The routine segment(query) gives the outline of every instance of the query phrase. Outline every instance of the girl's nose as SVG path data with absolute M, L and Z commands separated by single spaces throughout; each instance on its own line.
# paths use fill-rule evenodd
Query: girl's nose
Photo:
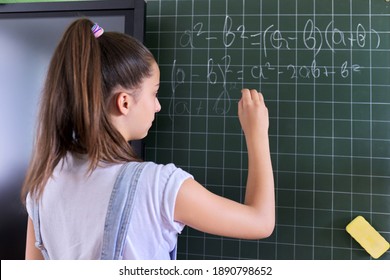
M 155 109 L 157 114 L 161 109 L 161 105 L 157 97 L 156 100 L 156 108 Z

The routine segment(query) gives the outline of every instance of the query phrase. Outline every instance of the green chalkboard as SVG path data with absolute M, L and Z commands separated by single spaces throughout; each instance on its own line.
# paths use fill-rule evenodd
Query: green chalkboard
M 209 235 L 187 228 L 179 238 L 179 259 L 369 259 L 369 255 L 346 233 L 345 227 L 356 215 L 362 215 L 390 242 L 390 4 L 383 0 L 261 0 L 181 1 L 147 1 L 146 44 L 153 52 L 160 66 L 161 82 L 159 97 L 162 107 L 146 140 L 146 159 L 162 163 L 173 162 L 194 175 L 196 179 L 213 192 L 240 201 L 244 199 L 247 171 L 247 156 L 245 144 L 237 116 L 237 105 L 242 87 L 256 88 L 264 94 L 270 116 L 270 141 L 276 188 L 277 224 L 272 237 L 257 241 L 239 240 Z M 381 259 L 390 259 L 390 253 L 386 252 Z

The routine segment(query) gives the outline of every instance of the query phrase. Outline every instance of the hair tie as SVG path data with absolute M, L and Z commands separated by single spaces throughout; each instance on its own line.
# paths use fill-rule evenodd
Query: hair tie
M 104 29 L 100 27 L 96 22 L 91 29 L 92 32 L 95 38 L 99 38 L 104 32 Z

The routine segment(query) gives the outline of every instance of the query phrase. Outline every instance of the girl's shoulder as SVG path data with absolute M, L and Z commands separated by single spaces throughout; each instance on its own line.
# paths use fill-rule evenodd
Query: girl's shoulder
M 177 173 L 187 174 L 191 176 L 188 172 L 177 166 L 173 163 L 171 163 L 161 164 L 150 161 L 145 161 L 138 164 L 144 164 L 144 169 L 146 173 L 156 173 L 160 175 L 173 175 Z
M 172 163 L 162 164 L 157 163 L 149 161 L 144 161 L 146 162 L 135 163 L 143 165 L 142 173 L 140 175 L 143 182 L 148 183 L 154 185 L 158 185 L 163 188 L 167 187 L 169 185 L 178 185 L 180 186 L 183 181 L 188 178 L 194 178 L 191 174 L 179 167 Z

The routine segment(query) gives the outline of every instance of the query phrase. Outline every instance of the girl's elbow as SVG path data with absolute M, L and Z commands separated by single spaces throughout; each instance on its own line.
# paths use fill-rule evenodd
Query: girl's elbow
M 262 239 L 270 237 L 273 234 L 275 226 L 275 219 L 273 218 L 271 218 L 266 220 L 262 223 L 259 223 L 256 231 L 256 235 L 255 239 Z
M 267 226 L 266 226 L 264 230 L 264 234 L 263 238 L 267 238 L 271 236 L 273 234 L 275 226 L 275 221 L 270 221 L 272 222 L 269 222 Z

